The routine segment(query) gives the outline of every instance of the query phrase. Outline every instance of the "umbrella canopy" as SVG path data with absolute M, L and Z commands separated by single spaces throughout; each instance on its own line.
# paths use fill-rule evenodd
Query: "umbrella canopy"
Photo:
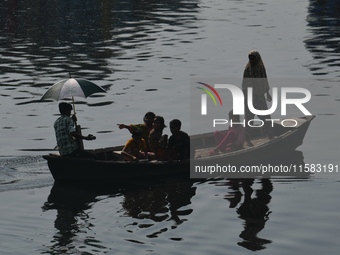
M 71 79 L 66 79 L 58 82 L 51 86 L 45 93 L 42 97 L 41 100 L 52 99 L 57 100 L 57 101 L 64 98 L 75 97 L 75 96 L 80 97 L 86 98 L 91 95 L 95 93 L 103 92 L 106 93 L 106 91 L 101 87 L 92 82 L 85 79 L 79 79 L 69 78 Z

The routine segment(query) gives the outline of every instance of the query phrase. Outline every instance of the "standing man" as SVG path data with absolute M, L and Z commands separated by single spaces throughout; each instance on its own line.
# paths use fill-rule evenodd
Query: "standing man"
M 90 134 L 88 136 L 84 136 L 76 132 L 75 126 L 75 122 L 77 119 L 74 114 L 71 118 L 72 105 L 68 103 L 62 102 L 59 105 L 59 109 L 61 116 L 55 121 L 54 126 L 57 143 L 59 152 L 61 156 L 83 158 L 94 158 L 94 155 L 79 148 L 76 139 L 91 140 L 95 140 L 96 137 Z

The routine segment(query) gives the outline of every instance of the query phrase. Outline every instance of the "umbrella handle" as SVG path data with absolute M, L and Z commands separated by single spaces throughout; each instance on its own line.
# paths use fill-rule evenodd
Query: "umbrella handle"
M 84 146 L 83 141 L 82 139 L 79 139 L 77 140 L 79 148 L 82 150 L 84 150 Z M 81 136 L 82 134 L 80 125 L 77 125 L 77 121 L 74 121 L 76 129 L 76 132 L 80 134 Z M 76 115 L 76 111 L 75 106 L 74 98 L 72 95 L 72 101 L 74 113 L 74 115 Z
M 72 98 L 72 102 L 73 106 L 74 116 L 76 114 L 75 103 L 73 95 Z

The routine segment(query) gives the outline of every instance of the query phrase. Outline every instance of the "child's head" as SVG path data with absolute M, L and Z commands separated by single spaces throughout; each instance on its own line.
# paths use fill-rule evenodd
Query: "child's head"
M 172 134 L 178 132 L 181 128 L 181 121 L 177 119 L 172 119 L 174 120 L 170 121 L 170 130 Z
M 153 128 L 159 130 L 163 130 L 166 126 L 164 122 L 165 122 L 163 117 L 161 116 L 156 116 L 154 119 L 153 124 Z
M 229 119 L 233 121 L 234 122 L 239 122 L 240 120 L 240 115 L 235 115 L 234 116 L 233 111 L 232 109 L 229 113 Z
M 147 112 L 144 116 L 143 120 L 144 122 L 147 126 L 151 126 L 154 120 L 155 116 L 156 115 L 152 112 Z

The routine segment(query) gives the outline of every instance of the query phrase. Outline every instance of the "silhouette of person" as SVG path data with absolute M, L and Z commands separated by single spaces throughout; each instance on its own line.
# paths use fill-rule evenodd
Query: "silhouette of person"
M 272 241 L 267 239 L 259 238 L 257 235 L 264 227 L 270 213 L 268 205 L 271 200 L 270 192 L 273 190 L 273 185 L 269 179 L 261 179 L 262 189 L 255 191 L 257 197 L 253 198 L 251 197 L 253 190 L 251 187 L 254 182 L 254 179 L 246 179 L 242 181 L 242 187 L 244 191 L 244 200 L 242 204 L 237 210 L 238 215 L 241 219 L 245 220 L 244 229 L 239 236 L 244 239 L 242 242 L 238 242 L 238 245 L 250 250 L 255 251 L 261 250 L 266 248 L 265 245 L 271 243 Z

